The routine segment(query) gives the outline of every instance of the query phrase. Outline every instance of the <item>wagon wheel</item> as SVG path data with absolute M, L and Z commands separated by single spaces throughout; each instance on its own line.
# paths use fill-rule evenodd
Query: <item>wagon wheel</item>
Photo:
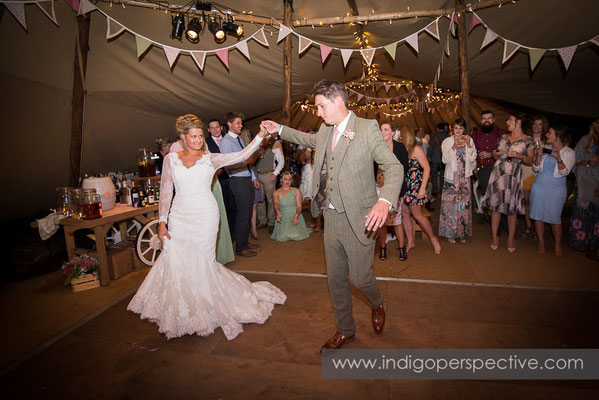
M 149 266 L 153 266 L 160 253 L 162 248 L 162 244 L 158 236 L 159 219 L 155 219 L 147 223 L 142 227 L 137 236 L 135 249 L 138 257 L 143 263 Z
M 121 233 L 117 224 L 114 224 L 106 234 L 106 240 L 108 244 L 113 244 L 121 242 L 124 239 L 121 237 Z M 142 229 L 142 225 L 136 220 L 132 220 L 127 222 L 127 236 L 132 237 L 136 234 Z

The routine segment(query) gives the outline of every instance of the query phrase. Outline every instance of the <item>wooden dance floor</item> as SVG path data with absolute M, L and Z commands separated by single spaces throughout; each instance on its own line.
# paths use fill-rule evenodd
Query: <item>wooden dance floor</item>
M 319 347 L 334 333 L 333 313 L 328 298 L 326 278 L 316 275 L 245 273 L 251 281 L 268 280 L 283 290 L 289 298 L 284 306 L 276 306 L 270 319 L 263 325 L 245 325 L 243 334 L 228 342 L 220 329 L 208 337 L 189 336 L 168 341 L 159 334 L 155 325 L 126 310 L 130 296 L 34 355 L 9 369 L 0 379 L 0 388 L 4 398 L 37 399 L 61 398 L 102 399 L 362 399 L 435 398 L 446 399 L 517 398 L 536 399 L 586 399 L 599 397 L 599 383 L 595 381 L 433 381 L 410 380 L 372 381 L 358 380 L 338 381 L 321 379 Z M 354 293 L 354 313 L 357 325 L 356 340 L 344 347 L 352 348 L 599 348 L 597 309 L 599 305 L 599 291 L 520 288 L 463 284 L 449 284 L 383 280 L 378 282 L 384 292 L 387 321 L 382 336 L 374 335 L 370 322 L 370 310 L 359 294 Z

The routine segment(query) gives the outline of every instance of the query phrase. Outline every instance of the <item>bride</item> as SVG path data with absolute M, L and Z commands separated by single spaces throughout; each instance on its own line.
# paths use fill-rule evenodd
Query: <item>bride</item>
M 160 332 L 165 334 L 168 340 L 188 334 L 209 335 L 220 326 L 227 339 L 232 340 L 243 331 L 242 323 L 265 323 L 276 304 L 283 304 L 287 298 L 283 292 L 268 282 L 250 282 L 244 277 L 227 269 L 215 260 L 215 249 L 219 219 L 217 203 L 211 191 L 212 178 L 218 168 L 244 161 L 257 149 L 266 132 L 261 130 L 253 141 L 241 152 L 224 154 L 207 153 L 203 133 L 203 122 L 194 115 L 188 114 L 178 118 L 176 122 L 177 131 L 184 144 L 184 150 L 166 155 L 164 159 L 159 210 L 160 221 L 158 235 L 163 243 L 163 251 L 128 306 L 128 309 L 157 324 Z M 173 186 L 177 192 L 173 200 Z

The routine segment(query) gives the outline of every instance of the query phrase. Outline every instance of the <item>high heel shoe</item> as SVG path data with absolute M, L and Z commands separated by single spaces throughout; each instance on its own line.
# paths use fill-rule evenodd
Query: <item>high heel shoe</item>
M 406 246 L 403 246 L 399 248 L 399 257 L 400 261 L 406 261 L 408 257 L 407 252 Z
M 515 242 L 514 243 L 513 247 L 510 247 L 508 243 L 507 248 L 508 252 L 512 253 L 516 251 Z
M 379 259 L 382 260 L 386 260 L 387 258 L 387 254 L 386 247 L 382 247 L 380 248 Z
M 498 248 L 498 241 L 494 242 L 492 241 L 491 245 L 490 243 L 490 248 L 493 250 L 497 250 Z

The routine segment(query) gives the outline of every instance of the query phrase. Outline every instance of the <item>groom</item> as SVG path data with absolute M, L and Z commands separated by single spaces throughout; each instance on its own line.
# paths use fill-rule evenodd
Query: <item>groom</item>
M 348 96 L 344 85 L 336 81 L 322 80 L 314 86 L 312 93 L 319 115 L 324 121 L 316 135 L 306 134 L 270 121 L 263 121 L 262 125 L 272 134 L 279 132 L 282 139 L 316 149 L 312 185 L 312 215 L 317 217 L 319 206 L 314 199 L 320 190 L 323 194 L 325 226 L 324 235 L 328 282 L 331 302 L 333 306 L 337 331 L 322 347 L 321 351 L 325 349 L 336 349 L 353 340 L 355 331 L 350 290 L 350 282 L 366 296 L 372 308 L 372 322 L 375 333 L 381 334 L 385 321 L 383 299 L 372 270 L 374 251 L 375 233 L 386 221 L 389 210 L 397 204 L 400 188 L 403 181 L 403 167 L 384 141 L 377 121 L 359 118 L 348 109 Z M 377 197 L 373 168 L 374 161 L 384 173 L 385 183 Z M 322 181 L 327 183 L 321 188 L 321 173 L 323 166 L 327 176 Z

